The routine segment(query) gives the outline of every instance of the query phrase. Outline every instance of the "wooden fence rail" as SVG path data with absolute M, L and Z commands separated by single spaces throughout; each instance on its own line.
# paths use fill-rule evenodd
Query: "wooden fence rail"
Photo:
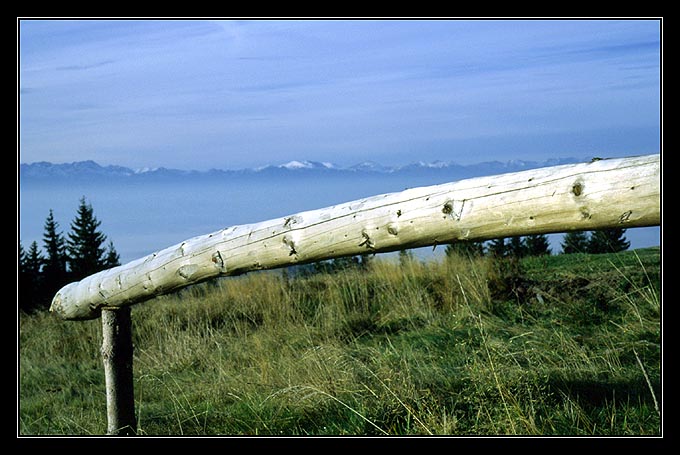
M 114 309 L 138 303 L 212 278 L 366 253 L 376 253 L 460 241 L 479 241 L 512 236 L 592 230 L 620 227 L 626 228 L 659 225 L 661 216 L 660 203 L 660 154 L 628 158 L 598 160 L 587 163 L 557 166 L 500 175 L 468 179 L 452 183 L 410 189 L 396 193 L 385 194 L 255 224 L 236 226 L 190 239 L 132 262 L 94 274 L 59 290 L 52 301 L 51 311 L 68 320 L 99 318 L 102 309 Z M 211 195 L 197 195 L 197 197 L 218 197 Z
M 471 179 L 376 196 L 255 224 L 231 227 L 188 240 L 127 264 L 94 274 L 60 289 L 53 299 L 50 310 L 67 320 L 102 318 L 103 343 L 101 349 L 106 379 L 108 435 L 132 435 L 136 433 L 133 384 L 131 319 L 129 306 L 212 278 L 366 253 L 376 253 L 460 241 L 478 241 L 524 235 L 661 225 L 661 185 L 660 154 L 636 157 L 602 160 Z M 196 197 L 216 197 L 210 194 Z

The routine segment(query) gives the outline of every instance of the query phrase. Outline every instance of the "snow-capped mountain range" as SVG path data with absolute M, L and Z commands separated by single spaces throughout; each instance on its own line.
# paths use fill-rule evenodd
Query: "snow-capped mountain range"
M 339 166 L 333 163 L 304 160 L 295 160 L 282 164 L 261 167 L 232 170 L 214 169 L 203 171 L 173 169 L 162 167 L 136 169 L 114 165 L 101 165 L 91 160 L 66 163 L 37 162 L 20 164 L 19 179 L 36 180 L 67 178 L 87 179 L 148 178 L 227 176 L 253 176 L 280 175 L 290 173 L 342 173 L 419 174 L 430 173 L 445 174 L 452 178 L 466 178 L 476 176 L 519 171 L 528 169 L 587 161 L 588 159 L 560 158 L 540 162 L 516 160 L 504 162 L 493 161 L 470 165 L 462 165 L 449 162 L 437 161 L 429 163 L 419 162 L 401 166 L 387 166 L 371 161 L 365 161 L 349 167 Z

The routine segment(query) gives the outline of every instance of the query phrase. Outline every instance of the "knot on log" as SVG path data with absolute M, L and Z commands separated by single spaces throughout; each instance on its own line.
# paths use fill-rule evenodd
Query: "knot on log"
M 369 234 L 368 233 L 367 229 L 363 229 L 361 234 L 364 240 L 357 246 L 366 246 L 367 249 L 375 249 L 375 244 L 371 239 Z

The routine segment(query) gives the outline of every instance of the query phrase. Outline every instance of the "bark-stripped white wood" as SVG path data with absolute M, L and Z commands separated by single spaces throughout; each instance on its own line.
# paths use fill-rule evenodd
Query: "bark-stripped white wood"
M 646 156 L 601 160 L 470 179 L 376 196 L 254 224 L 229 227 L 216 232 L 190 239 L 132 262 L 95 274 L 63 287 L 54 297 L 51 310 L 63 318 L 72 320 L 98 318 L 102 309 L 116 308 L 141 302 L 211 278 L 365 253 L 376 253 L 460 241 L 480 241 L 504 237 L 621 227 L 626 228 L 660 225 L 660 154 Z

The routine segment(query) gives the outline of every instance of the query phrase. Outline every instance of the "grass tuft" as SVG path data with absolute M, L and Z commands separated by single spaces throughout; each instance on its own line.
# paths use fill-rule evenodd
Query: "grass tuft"
M 133 307 L 135 401 L 139 435 L 569 435 L 661 435 L 660 250 L 656 248 L 607 255 L 562 255 L 511 261 L 453 256 L 435 261 L 373 259 L 367 267 L 294 277 L 276 272 L 262 272 L 208 282 Z M 44 313 L 19 316 L 19 405 L 18 430 L 21 435 L 100 435 L 106 431 L 104 375 L 100 357 L 101 333 L 100 321 L 66 322 Z

